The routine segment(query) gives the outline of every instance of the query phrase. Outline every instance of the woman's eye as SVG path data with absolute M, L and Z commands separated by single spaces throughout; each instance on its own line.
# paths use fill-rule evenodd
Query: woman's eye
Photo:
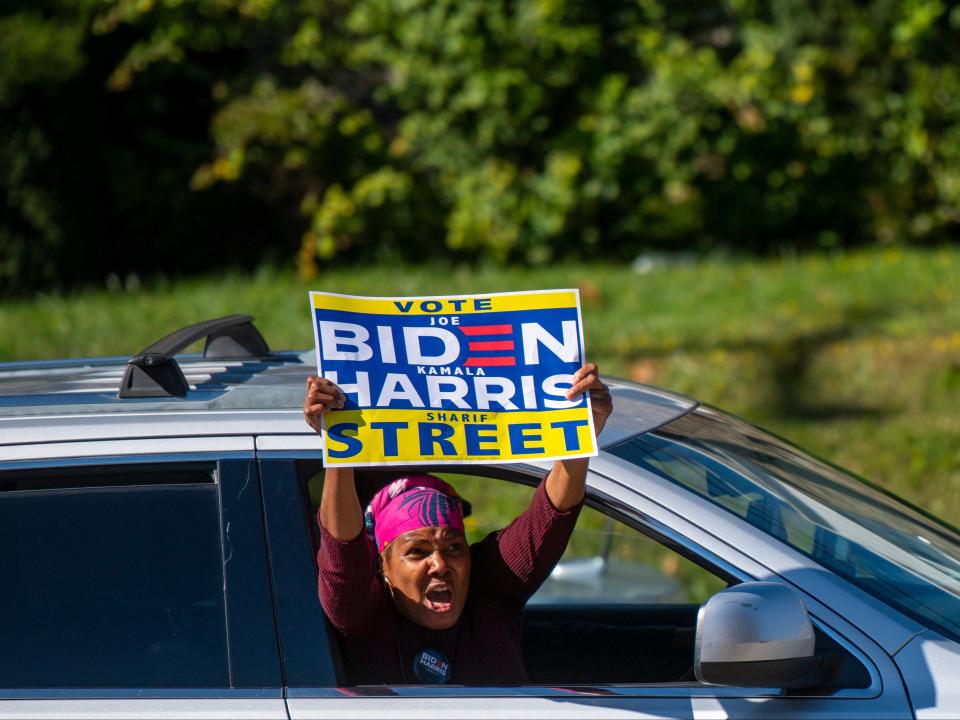
M 449 554 L 456 554 L 462 551 L 462 545 L 459 543 L 454 543 L 447 546 L 446 551 Z

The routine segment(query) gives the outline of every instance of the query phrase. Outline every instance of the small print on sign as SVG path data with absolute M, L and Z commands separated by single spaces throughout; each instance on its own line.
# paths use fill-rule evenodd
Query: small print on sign
M 596 456 L 596 444 L 588 396 L 566 400 L 573 375 L 583 363 L 583 343 L 578 291 L 572 289 L 483 295 L 404 298 L 357 297 L 318 292 L 310 292 L 319 373 L 339 385 L 348 399 L 343 409 L 324 414 L 325 459 L 328 465 L 359 466 L 418 463 L 507 462 Z

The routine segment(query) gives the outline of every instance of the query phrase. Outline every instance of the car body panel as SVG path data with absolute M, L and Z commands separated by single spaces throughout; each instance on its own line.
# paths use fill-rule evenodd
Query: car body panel
M 186 398 L 118 398 L 117 393 L 126 363 L 125 359 L 115 358 L 76 361 L 0 363 L 0 444 L 192 434 L 301 434 L 308 431 L 301 409 L 306 378 L 317 369 L 314 351 L 298 353 L 279 353 L 272 361 L 206 361 L 196 356 L 183 356 L 180 365 L 191 387 Z M 609 382 L 618 404 L 617 414 L 609 419 L 603 437 L 604 445 L 659 426 L 690 411 L 698 402 L 676 393 L 624 381 Z M 55 372 L 54 381 L 47 375 Z
M 916 623 L 895 612 L 879 612 L 876 600 L 865 601 L 861 592 L 841 580 L 834 584 L 816 585 L 811 595 L 809 586 L 792 582 L 790 577 L 818 577 L 812 561 L 787 547 L 782 548 L 784 554 L 791 556 L 786 562 L 757 551 L 757 530 L 744 521 L 726 513 L 707 512 L 710 507 L 699 507 L 699 497 L 684 498 L 682 491 L 662 494 L 650 492 L 651 488 L 661 489 L 663 484 L 638 484 L 644 491 L 638 491 L 632 482 L 624 482 L 621 470 L 610 467 L 624 461 L 606 456 L 590 468 L 589 483 L 592 492 L 600 494 L 627 518 L 631 514 L 671 541 L 690 550 L 692 556 L 712 561 L 717 568 L 736 576 L 739 580 L 787 581 L 804 594 L 804 603 L 816 625 L 827 632 L 863 662 L 872 679 L 870 688 L 835 690 L 834 698 L 878 699 L 877 708 L 903 707 L 905 696 L 901 677 L 888 651 L 876 641 L 875 634 L 908 640 Z M 608 477 L 607 473 L 620 474 L 619 482 Z M 805 567 L 811 570 L 810 574 L 796 572 Z M 770 568 L 762 559 L 775 560 Z
M 288 720 L 288 712 L 283 698 L 251 698 L 239 693 L 237 697 L 215 698 L 190 697 L 113 699 L 108 697 L 90 698 L 24 699 L 0 699 L 0 718 L 27 720 L 34 718 L 46 720 L 200 720 L 235 720 L 239 718 L 246 720 Z
M 0 364 L 0 414 L 33 415 L 62 411 L 77 414 L 95 413 L 107 410 L 114 413 L 210 408 L 215 406 L 236 409 L 266 409 L 272 407 L 296 407 L 298 392 L 301 400 L 306 375 L 317 367 L 313 351 L 292 353 L 274 353 L 268 358 L 225 360 L 209 360 L 197 355 L 177 355 L 177 361 L 191 389 L 187 398 L 119 398 L 118 392 L 127 364 L 127 358 L 106 358 L 54 361 L 35 361 Z
M 184 436 L 172 436 L 164 438 L 149 437 L 134 439 L 36 443 L 0 446 L 0 463 L 33 460 L 83 458 L 99 458 L 107 456 L 115 456 L 175 453 L 254 453 L 253 437 L 246 436 L 210 436 L 206 437 Z
M 899 673 L 887 653 L 856 627 L 815 602 L 807 603 L 818 626 L 837 640 L 863 663 L 872 679 L 868 688 L 840 689 L 822 697 L 786 697 L 778 690 L 758 688 L 723 688 L 679 683 L 653 686 L 605 686 L 596 689 L 576 687 L 558 688 L 532 686 L 521 688 L 382 687 L 378 688 L 288 687 L 291 718 L 314 718 L 375 716 L 400 717 L 415 711 L 418 718 L 446 717 L 452 712 L 458 717 L 490 717 L 491 707 L 476 698 L 496 698 L 497 714 L 509 717 L 558 717 L 581 718 L 604 717 L 807 717 L 836 717 L 838 701 L 844 703 L 843 717 L 878 718 L 900 718 L 909 716 L 909 708 Z M 657 533 L 687 546 L 692 552 L 721 566 L 727 572 L 745 580 L 752 577 L 775 580 L 780 578 L 746 554 L 700 529 L 690 520 L 593 471 L 588 478 L 590 501 L 616 511 L 619 518 L 640 520 Z M 313 572 L 302 565 L 298 575 L 276 578 L 281 586 L 302 585 L 296 594 L 300 599 L 313 581 Z M 264 474 L 266 496 L 290 478 Z M 514 465 L 511 469 L 534 478 L 543 475 L 544 469 L 529 465 Z M 289 551 L 298 544 L 288 535 L 283 544 Z M 262 462 L 277 464 L 284 462 L 272 455 Z M 288 518 L 281 525 L 288 534 L 293 522 Z M 451 693 L 457 697 L 456 711 L 451 710 Z M 707 545 L 699 546 L 689 535 L 696 536 Z M 524 696 L 522 702 L 516 699 L 518 692 Z
M 605 689 L 547 688 L 446 688 L 432 697 L 418 689 L 391 688 L 394 697 L 367 698 L 352 688 L 339 691 L 340 697 L 305 698 L 288 697 L 291 720 L 327 720 L 332 718 L 415 717 L 419 720 L 445 720 L 451 717 L 484 719 L 494 717 L 552 720 L 559 718 L 573 720 L 634 718 L 640 720 L 671 718 L 698 719 L 753 718 L 766 720 L 773 717 L 783 718 L 835 720 L 840 717 L 862 720 L 900 720 L 910 716 L 910 709 L 901 695 L 898 702 L 884 704 L 828 698 L 803 698 L 772 695 L 747 697 L 728 692 L 729 688 L 684 686 L 669 688 L 634 686 L 625 691 L 629 696 Z
M 287 434 L 294 433 L 305 434 L 308 430 L 301 410 L 215 411 L 207 410 L 131 413 L 127 414 L 105 413 L 78 415 L 33 416 L 25 417 L 0 417 L 0 446 L 99 440 L 109 441 L 142 438 L 180 437 L 186 436 L 201 437 L 232 435 L 251 436 L 263 433 Z
M 844 580 L 825 570 L 814 561 L 732 514 L 720 511 L 711 503 L 671 483 L 667 483 L 627 462 L 610 455 L 603 455 L 591 463 L 591 468 L 596 474 L 607 477 L 619 485 L 635 491 L 678 518 L 677 522 L 684 524 L 683 535 L 698 539 L 704 546 L 722 555 L 736 548 L 747 549 L 749 557 L 738 551 L 737 566 L 744 567 L 747 562 L 787 581 L 803 591 L 812 600 L 838 609 L 842 614 L 858 618 L 858 623 L 870 628 L 873 640 L 890 656 L 925 627 L 854 587 Z M 766 579 L 751 572 L 753 579 Z M 634 502 L 628 495 L 626 502 Z
M 694 683 L 560 687 L 338 687 L 338 652 L 317 600 L 311 525 L 296 472 L 297 461 L 321 459 L 323 442 L 305 423 L 301 408 L 305 378 L 317 369 L 313 350 L 242 360 L 207 360 L 192 354 L 177 358 L 191 388 L 185 398 L 118 398 L 117 393 L 126 363 L 125 357 L 0 364 L 0 471 L 132 463 L 173 463 L 199 459 L 234 464 L 221 487 L 221 523 L 234 587 L 225 589 L 237 615 L 229 621 L 239 649 L 243 628 L 256 625 L 257 646 L 272 646 L 262 665 L 250 662 L 251 673 L 267 671 L 269 687 L 244 689 L 0 690 L 0 718 L 248 718 L 415 717 L 419 719 L 456 717 L 583 718 L 879 718 L 948 717 L 960 703 L 960 686 L 956 681 L 960 647 L 893 609 L 757 527 L 692 492 L 605 451 L 610 446 L 699 410 L 698 401 L 667 391 L 618 380 L 609 381 L 616 408 L 605 429 L 600 454 L 591 460 L 587 503 L 649 535 L 731 581 L 761 580 L 786 583 L 799 590 L 814 624 L 861 663 L 870 679 L 864 686 L 798 694 L 767 688 L 710 686 Z M 466 471 L 535 483 L 549 470 L 550 462 L 472 466 Z M 239 587 L 254 587 L 246 621 Z
M 946 677 L 956 679 L 960 674 L 960 647 L 937 633 L 927 630 L 912 639 L 893 657 L 910 689 L 910 702 L 918 720 L 951 720 L 960 716 L 960 690 L 956 683 L 945 682 Z

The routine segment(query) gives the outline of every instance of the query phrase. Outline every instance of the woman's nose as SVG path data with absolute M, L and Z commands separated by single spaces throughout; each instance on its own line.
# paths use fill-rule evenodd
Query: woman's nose
M 436 551 L 430 555 L 430 574 L 443 575 L 447 573 L 449 569 L 445 558 L 440 551 Z

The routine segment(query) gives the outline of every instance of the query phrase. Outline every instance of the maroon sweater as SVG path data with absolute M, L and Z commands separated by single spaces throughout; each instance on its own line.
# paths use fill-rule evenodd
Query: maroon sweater
M 530 507 L 505 528 L 472 545 L 470 589 L 462 615 L 455 626 L 446 630 L 430 630 L 411 622 L 398 613 L 378 577 L 376 552 L 363 533 L 349 543 L 336 540 L 321 527 L 321 546 L 318 554 L 320 599 L 327 616 L 340 635 L 347 684 L 419 684 L 413 672 L 414 657 L 423 649 L 439 650 L 450 660 L 452 673 L 448 683 L 496 685 L 528 683 L 522 660 L 520 640 L 522 610 L 527 600 L 543 582 L 562 555 L 579 513 L 579 507 L 561 513 L 552 506 L 542 483 L 534 495 Z

